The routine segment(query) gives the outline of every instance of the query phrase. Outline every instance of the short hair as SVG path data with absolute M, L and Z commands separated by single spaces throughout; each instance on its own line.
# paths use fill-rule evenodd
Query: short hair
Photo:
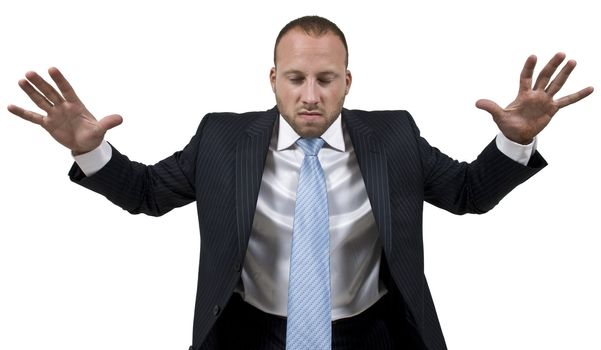
M 304 16 L 291 21 L 282 28 L 277 37 L 274 48 L 274 65 L 276 65 L 276 53 L 278 45 L 283 36 L 294 29 L 300 29 L 310 36 L 320 37 L 328 33 L 331 33 L 339 37 L 346 51 L 345 60 L 345 66 L 348 66 L 348 46 L 344 34 L 336 24 L 326 18 L 318 16 Z

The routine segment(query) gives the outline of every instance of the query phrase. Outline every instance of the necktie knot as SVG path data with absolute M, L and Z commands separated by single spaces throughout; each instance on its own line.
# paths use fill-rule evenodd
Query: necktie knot
M 306 156 L 316 156 L 319 152 L 323 146 L 325 142 L 322 138 L 301 138 L 296 141 L 297 145 L 302 149 Z

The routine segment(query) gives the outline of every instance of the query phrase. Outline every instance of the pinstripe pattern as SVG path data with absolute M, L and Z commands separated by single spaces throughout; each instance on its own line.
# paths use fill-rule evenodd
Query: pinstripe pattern
M 196 200 L 202 246 L 200 257 L 197 295 L 193 331 L 193 348 L 198 349 L 219 318 L 239 279 L 250 232 L 268 146 L 278 112 L 275 108 L 269 111 L 240 114 L 225 113 L 209 114 L 203 119 L 196 134 L 183 150 L 152 166 L 131 162 L 114 148 L 112 160 L 94 176 L 87 178 L 75 164 L 70 172 L 71 180 L 105 196 L 114 203 L 131 212 L 159 215 Z M 486 212 L 496 205 L 508 192 L 547 165 L 538 153 L 534 154 L 528 166 L 522 166 L 503 155 L 492 141 L 471 164 L 456 162 L 428 144 L 420 135 L 409 113 L 402 111 L 385 111 L 369 112 L 344 109 L 342 117 L 353 143 L 383 245 L 385 260 L 383 266 L 389 270 L 391 285 L 404 321 L 411 325 L 424 349 L 440 350 L 446 347 L 423 270 L 422 213 L 424 200 L 456 214 Z
M 242 263 L 246 252 L 246 246 L 249 238 L 261 181 L 265 160 L 275 121 L 280 113 L 274 109 L 266 113 L 257 114 L 252 123 L 248 122 L 248 128 L 245 133 L 240 137 L 236 143 L 236 153 L 235 157 L 236 177 L 235 181 L 236 195 L 236 214 L 237 231 L 239 240 L 238 249 L 238 253 L 239 263 Z

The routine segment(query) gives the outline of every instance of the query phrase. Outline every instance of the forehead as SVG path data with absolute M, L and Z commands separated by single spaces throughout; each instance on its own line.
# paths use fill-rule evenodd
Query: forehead
M 346 53 L 345 48 L 339 37 L 332 33 L 328 32 L 320 36 L 310 35 L 299 29 L 293 29 L 282 37 L 276 49 L 276 66 L 295 64 L 312 64 L 345 65 Z

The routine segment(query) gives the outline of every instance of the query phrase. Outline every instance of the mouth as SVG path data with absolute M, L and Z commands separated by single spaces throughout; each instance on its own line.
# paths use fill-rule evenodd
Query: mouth
M 322 114 L 320 112 L 314 111 L 303 111 L 298 113 L 298 115 L 302 118 L 308 121 L 313 121 L 318 119 L 321 118 Z

